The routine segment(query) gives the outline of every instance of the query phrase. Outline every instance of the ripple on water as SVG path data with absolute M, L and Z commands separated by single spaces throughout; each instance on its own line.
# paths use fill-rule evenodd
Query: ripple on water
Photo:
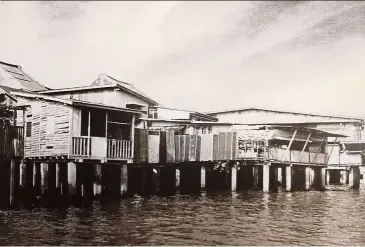
M 176 195 L 169 197 L 161 197 L 153 196 L 146 198 L 137 196 L 129 199 L 103 204 L 95 202 L 90 209 L 72 207 L 65 209 L 59 209 L 49 210 L 41 208 L 30 210 L 0 211 L 0 243 L 4 245 L 185 245 L 356 245 L 365 245 L 365 190 L 357 191 L 333 187 L 330 191 L 322 192 L 317 191 L 267 194 L 252 191 L 233 194 L 229 192 L 207 193 L 201 196 Z

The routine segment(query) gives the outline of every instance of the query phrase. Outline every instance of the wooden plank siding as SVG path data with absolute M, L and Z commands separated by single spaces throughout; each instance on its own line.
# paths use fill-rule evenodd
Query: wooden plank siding
M 34 99 L 30 100 L 21 97 L 20 101 L 21 103 L 30 105 L 25 112 L 25 122 L 31 122 L 31 136 L 29 137 L 25 136 L 24 155 L 25 158 L 29 157 L 52 156 L 67 156 L 69 151 L 70 139 L 69 140 L 70 128 L 70 120 L 69 122 L 71 107 L 58 102 L 42 101 Z M 18 118 L 17 120 L 19 124 L 23 125 L 23 118 Z M 27 132 L 26 126 L 24 131 Z

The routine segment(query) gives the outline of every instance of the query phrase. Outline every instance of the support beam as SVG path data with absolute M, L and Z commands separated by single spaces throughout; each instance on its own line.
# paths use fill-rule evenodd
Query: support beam
M 13 159 L 11 159 L 10 164 L 10 206 L 13 206 L 15 202 L 15 176 L 16 170 L 15 165 L 15 160 Z
M 100 164 L 94 164 L 94 175 L 93 192 L 95 197 L 97 197 L 101 195 L 102 189 L 102 165 Z
M 69 195 L 73 195 L 72 196 L 77 194 L 76 187 L 76 164 L 73 162 L 68 162 L 68 189 Z
M 49 184 L 48 183 L 48 163 L 41 162 L 43 163 L 40 164 L 41 180 L 41 191 L 42 195 L 46 194 L 48 191 Z
M 176 181 L 175 179 L 176 183 L 175 182 L 176 189 L 179 189 L 180 187 L 180 168 L 176 168 L 175 171 L 175 175 Z
M 206 170 L 204 166 L 201 166 L 201 189 L 205 189 L 206 181 Z
M 309 142 L 311 135 L 311 131 L 308 136 L 304 146 L 303 147 L 302 151 L 299 157 L 298 162 L 300 162 L 306 148 Z
M 358 167 L 352 166 L 354 167 L 350 167 L 349 176 L 349 187 L 352 188 L 358 188 L 360 184 L 360 172 L 359 167 Z
M 282 168 L 280 167 L 279 167 L 277 169 L 277 181 L 278 181 L 281 186 L 283 182 L 282 172 Z
M 322 167 L 320 171 L 321 171 L 321 189 L 324 190 L 326 185 L 326 168 L 324 167 Z
M 331 181 L 330 178 L 331 180 L 331 175 L 330 177 L 331 173 L 331 170 L 327 169 L 326 170 L 326 185 L 329 185 Z
M 88 115 L 88 135 L 87 150 L 87 154 L 89 158 L 91 154 L 90 153 L 91 149 L 90 151 L 91 140 L 90 136 L 91 126 L 90 128 L 91 124 L 91 112 L 89 108 Z
M 255 165 L 254 167 L 253 165 L 253 170 L 254 184 L 254 188 L 256 188 L 257 189 L 259 185 L 259 174 L 260 176 L 259 171 L 259 166 Z
M 295 137 L 297 133 L 297 130 L 295 130 L 292 137 L 286 150 L 288 151 L 284 153 L 283 152 L 282 161 L 282 162 L 284 161 L 287 155 L 289 150 L 290 150 Z
M 20 163 L 20 167 L 19 172 L 20 172 L 19 177 L 19 184 L 21 189 L 25 189 L 24 188 L 26 185 L 27 172 L 26 168 L 27 168 L 24 162 L 23 161 Z
M 128 165 L 126 164 L 122 164 L 121 167 L 121 181 L 120 188 L 122 197 L 123 196 L 127 194 L 128 188 Z
M 58 163 L 54 164 L 56 165 L 56 187 L 57 191 L 59 191 L 61 187 L 61 181 L 60 174 L 61 176 L 60 169 L 60 164 Z
M 292 166 L 288 166 L 284 169 L 286 169 L 286 191 L 292 191 L 292 172 L 293 174 L 292 168 L 293 170 Z
M 270 163 L 264 163 L 263 166 L 263 192 L 269 192 L 270 186 Z
M 311 169 L 310 167 L 306 167 L 305 170 L 305 189 L 308 190 L 310 189 L 311 181 Z
M 232 191 L 236 191 L 237 187 L 237 169 L 234 165 L 231 169 L 231 189 Z
M 131 133 L 131 137 L 130 137 L 132 142 L 131 149 L 131 157 L 134 157 L 134 143 L 135 127 L 135 115 L 133 115 L 132 118 Z

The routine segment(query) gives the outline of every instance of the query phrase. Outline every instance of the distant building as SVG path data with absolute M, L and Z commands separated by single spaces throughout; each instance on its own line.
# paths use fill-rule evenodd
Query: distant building
M 347 137 L 328 138 L 329 145 L 328 146 L 328 165 L 362 165 L 362 151 L 365 150 L 365 143 L 364 120 L 363 118 L 329 115 L 306 113 L 294 112 L 268 109 L 254 108 L 240 108 L 242 109 L 237 109 L 222 111 L 216 111 L 205 113 L 208 115 L 218 118 L 219 122 L 230 123 L 233 125 L 237 124 L 254 125 L 277 125 L 312 128 L 320 130 L 347 136 Z M 339 141 L 341 145 L 332 142 Z

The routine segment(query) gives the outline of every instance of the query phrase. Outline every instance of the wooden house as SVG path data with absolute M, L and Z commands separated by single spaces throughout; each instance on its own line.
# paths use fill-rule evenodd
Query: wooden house
M 18 90 L 12 92 L 17 98 L 19 103 L 30 105 L 25 112 L 25 119 L 17 118 L 18 122 L 25 125 L 25 158 L 35 158 L 54 157 L 81 160 L 89 159 L 104 162 L 111 160 L 116 160 L 132 162 L 134 152 L 134 130 L 141 118 L 147 115 L 148 107 L 157 103 L 136 89 L 131 84 L 123 83 L 105 75 L 101 75 L 96 82 L 89 86 L 44 91 L 37 93 Z

